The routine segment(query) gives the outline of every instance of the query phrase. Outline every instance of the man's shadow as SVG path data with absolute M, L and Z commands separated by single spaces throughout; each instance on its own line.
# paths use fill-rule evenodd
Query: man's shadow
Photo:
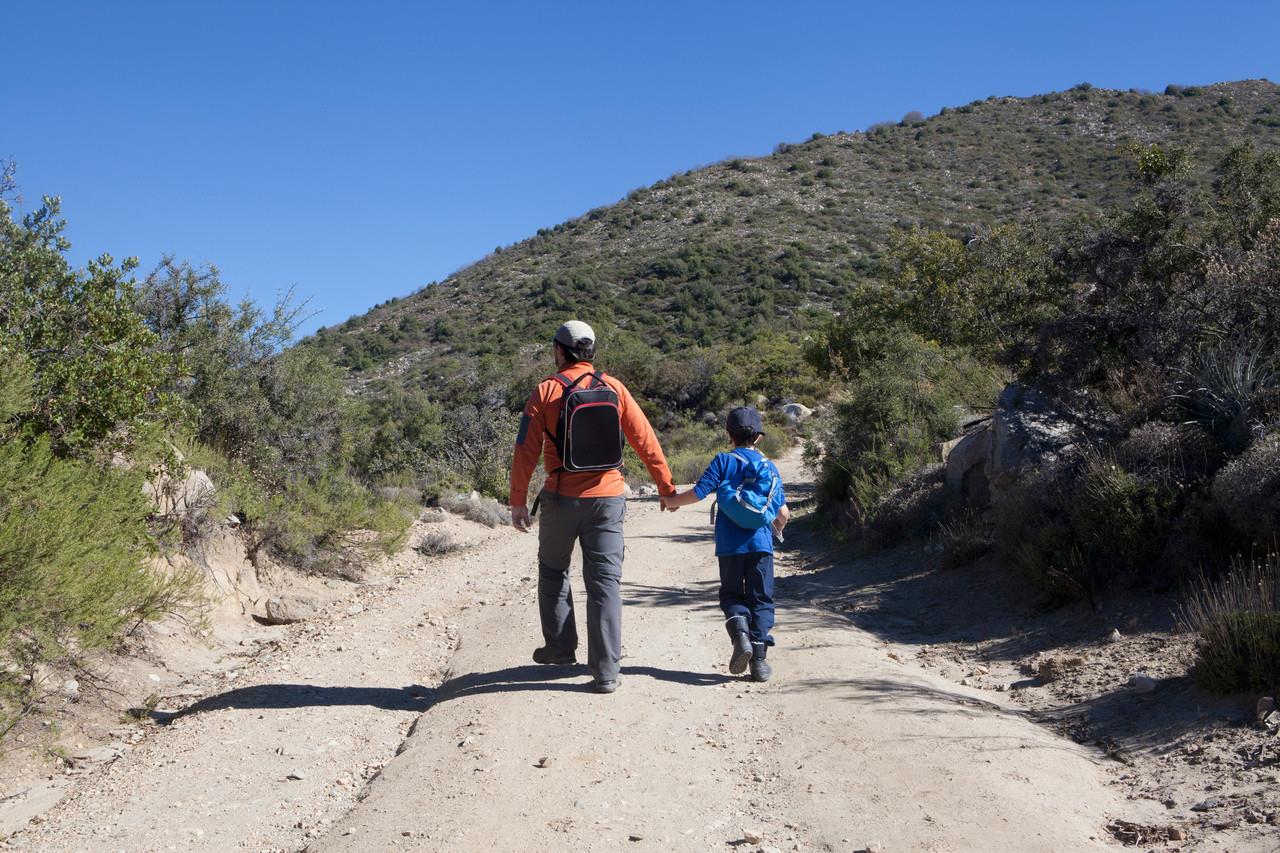
M 448 679 L 436 688 L 413 685 L 401 688 L 325 686 L 298 684 L 265 684 L 239 688 L 206 697 L 177 712 L 137 709 L 162 725 L 192 714 L 231 709 L 278 710 L 308 707 L 367 706 L 386 710 L 423 712 L 450 700 L 483 694 L 537 691 L 590 692 L 593 684 L 584 665 L 550 666 L 527 664 L 488 672 L 467 673 Z M 645 666 L 623 666 L 620 673 L 627 678 L 648 678 L 689 686 L 713 686 L 733 680 L 730 676 L 717 673 L 700 673 Z

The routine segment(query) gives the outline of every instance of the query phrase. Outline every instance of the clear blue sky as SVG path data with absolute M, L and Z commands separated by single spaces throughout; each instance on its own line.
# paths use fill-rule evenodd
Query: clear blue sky
M 292 285 L 319 312 L 303 330 L 331 325 L 392 296 L 407 294 L 491 251 L 674 173 L 736 155 L 766 155 L 777 143 L 876 123 L 992 95 L 1031 95 L 1088 81 L 1099 87 L 1150 88 L 1254 77 L 1280 78 L 1280 2 L 896 2 L 481 2 L 166 2 L 9 3 L 1 14 L 6 56 L 0 124 L 0 156 L 16 159 L 27 208 L 44 193 L 62 195 L 77 264 L 103 252 L 139 256 L 145 271 L 164 253 L 219 264 L 233 294 L 267 302 Z

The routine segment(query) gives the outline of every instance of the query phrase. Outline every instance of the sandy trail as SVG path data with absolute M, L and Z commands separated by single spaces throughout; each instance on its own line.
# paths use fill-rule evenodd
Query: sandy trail
M 493 530 L 467 552 L 435 560 L 413 557 L 403 579 L 364 598 L 362 612 L 299 626 L 276 656 L 244 671 L 228 692 L 206 699 L 90 780 L 44 821 L 14 840 L 40 850 L 639 850 L 1005 850 L 1079 850 L 1113 846 L 1102 827 L 1127 811 L 1095 754 L 1048 732 L 1014 710 L 896 659 L 885 644 L 805 600 L 803 576 L 786 583 L 790 598 L 780 598 L 773 682 L 756 685 L 727 674 L 728 643 L 715 602 L 715 565 L 704 506 L 661 515 L 655 502 L 636 500 L 628 507 L 623 676 L 616 695 L 593 695 L 586 669 L 537 667 L 527 657 L 539 638 L 534 590 L 536 537 Z M 789 483 L 804 479 L 792 460 L 783 466 Z M 782 553 L 779 574 L 800 570 Z M 580 625 L 584 598 L 575 566 Z

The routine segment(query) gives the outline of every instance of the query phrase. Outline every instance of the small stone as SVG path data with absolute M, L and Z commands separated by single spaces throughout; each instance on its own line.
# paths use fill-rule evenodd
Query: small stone
M 294 595 L 274 596 L 267 599 L 265 606 L 265 620 L 268 624 L 281 625 L 296 623 L 314 617 L 318 611 L 319 605 L 317 601 L 309 596 Z
M 543 756 L 538 761 L 535 766 L 541 769 L 549 768 L 553 763 L 553 759 L 548 756 Z
M 305 774 L 300 771 L 291 771 L 286 778 L 291 781 L 300 781 L 305 779 Z
M 357 602 L 350 605 L 347 609 L 347 614 L 352 616 L 360 614 L 364 611 L 363 605 Z
M 1112 643 L 1118 643 L 1123 639 L 1122 635 L 1118 629 L 1113 629 L 1113 630 L 1108 637 L 1108 641 Z
M 1155 679 L 1145 673 L 1140 672 L 1132 674 L 1128 681 L 1128 685 L 1134 692 L 1143 694 L 1152 692 L 1156 689 L 1157 683 Z
M 989 668 L 984 665 L 977 665 L 974 669 L 972 673 L 973 676 L 981 676 L 988 675 L 990 671 Z
M 1266 696 L 1258 699 L 1256 706 L 1256 719 L 1260 722 L 1264 722 L 1269 714 L 1276 709 L 1276 701 L 1274 697 Z
M 643 835 L 633 833 L 628 836 L 628 840 L 632 842 L 638 842 L 644 839 Z
M 1173 827 L 1167 830 L 1167 838 L 1172 841 L 1179 841 L 1186 840 L 1186 832 L 1181 828 L 1177 827 Z
M 78 698 L 80 693 L 80 684 L 74 679 L 68 679 L 64 684 L 62 689 L 65 696 L 72 699 Z
M 742 839 L 745 843 L 752 844 L 759 844 L 762 840 L 762 835 L 757 831 L 747 829 L 749 830 L 743 830 Z
M 1209 798 L 1192 806 L 1190 810 L 1197 812 L 1206 812 L 1219 807 L 1221 804 L 1221 800 L 1217 798 Z
M 1252 809 L 1246 809 L 1244 813 L 1244 818 L 1247 823 L 1252 824 L 1258 824 L 1264 821 L 1264 815 Z
M 349 827 L 342 832 L 342 836 L 348 836 L 352 835 L 356 832 L 355 828 Z

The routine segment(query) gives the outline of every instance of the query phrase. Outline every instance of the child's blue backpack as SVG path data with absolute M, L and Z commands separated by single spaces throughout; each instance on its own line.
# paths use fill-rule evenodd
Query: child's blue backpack
M 777 515 L 781 502 L 776 499 L 781 488 L 781 481 L 772 465 L 760 454 L 757 459 L 737 452 L 729 454 L 743 464 L 739 471 L 719 485 L 716 492 L 716 507 L 732 522 L 743 529 L 754 530 L 771 525 Z

